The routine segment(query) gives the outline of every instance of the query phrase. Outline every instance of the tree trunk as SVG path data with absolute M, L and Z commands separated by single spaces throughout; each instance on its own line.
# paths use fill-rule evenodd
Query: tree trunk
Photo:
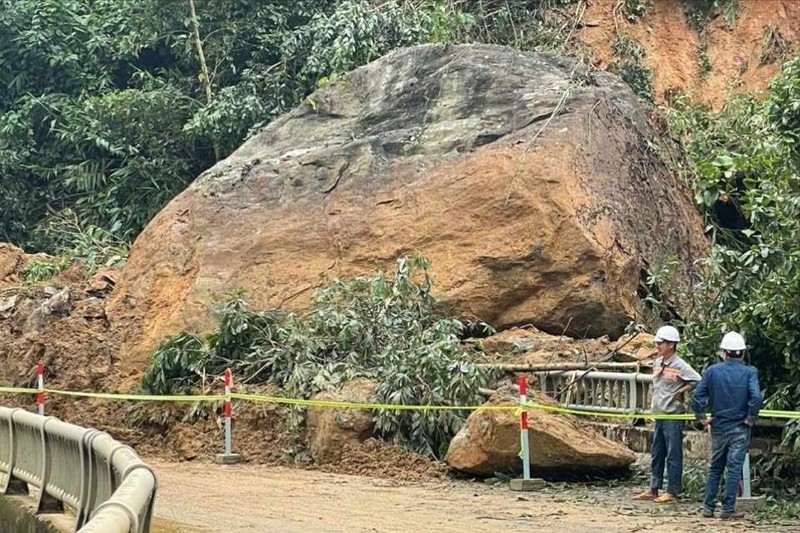
M 202 83 L 205 91 L 207 103 L 210 103 L 212 99 L 211 82 L 206 62 L 199 30 L 199 22 L 197 18 L 195 7 L 194 0 L 189 0 L 190 15 L 195 45 L 198 55 L 201 71 Z
M 570 371 L 571 370 L 588 370 L 592 369 L 609 371 L 613 370 L 626 371 L 634 371 L 645 365 L 635 362 L 598 362 L 594 363 L 564 363 L 542 364 L 528 364 L 498 363 L 476 364 L 481 368 L 500 370 L 510 372 Z

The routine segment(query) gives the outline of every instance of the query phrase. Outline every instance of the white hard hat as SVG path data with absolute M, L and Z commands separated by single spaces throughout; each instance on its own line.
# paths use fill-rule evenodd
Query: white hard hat
M 736 352 L 746 350 L 746 345 L 743 336 L 736 332 L 732 331 L 725 334 L 720 344 L 720 348 L 725 351 Z
M 680 336 L 678 331 L 675 327 L 669 326 L 663 326 L 658 329 L 656 334 L 654 338 L 654 342 L 672 342 L 676 343 L 680 341 Z

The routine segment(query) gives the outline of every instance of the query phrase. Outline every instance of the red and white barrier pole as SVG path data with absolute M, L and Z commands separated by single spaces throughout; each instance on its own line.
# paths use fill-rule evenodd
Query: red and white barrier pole
M 519 375 L 518 381 L 520 404 L 520 432 L 523 469 L 523 479 L 516 478 L 511 480 L 510 485 L 511 490 L 516 491 L 532 491 L 544 487 L 544 480 L 531 478 L 531 455 L 529 435 L 529 423 L 527 407 L 527 378 L 523 375 Z
M 520 399 L 520 404 L 522 408 L 520 416 L 521 439 L 521 443 L 523 467 L 523 480 L 530 480 L 530 445 L 529 440 L 528 413 L 525 407 L 527 400 L 527 378 L 523 375 L 519 375 L 518 380 Z
M 36 367 L 37 375 L 37 388 L 39 392 L 37 393 L 36 398 L 38 409 L 38 413 L 40 416 L 44 416 L 45 396 L 44 391 L 44 366 L 42 363 L 38 363 Z
M 232 411 L 231 392 L 233 384 L 232 372 L 227 368 L 224 373 L 225 391 L 224 410 L 225 452 L 224 450 L 225 455 L 230 456 L 232 453 L 232 446 L 231 423 Z
M 232 453 L 232 408 L 231 393 L 233 385 L 233 378 L 230 369 L 226 369 L 224 373 L 225 396 L 224 397 L 224 453 L 216 455 L 216 461 L 220 464 L 232 464 L 239 463 L 242 457 L 238 454 Z

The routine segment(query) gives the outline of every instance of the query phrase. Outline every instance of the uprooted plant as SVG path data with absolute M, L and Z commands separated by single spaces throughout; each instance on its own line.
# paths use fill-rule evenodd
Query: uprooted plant
M 306 399 L 321 391 L 335 390 L 342 384 L 356 377 L 371 378 L 378 383 L 373 400 L 381 404 L 464 405 L 482 403 L 478 390 L 487 384 L 487 375 L 473 364 L 473 356 L 462 347 L 459 337 L 464 325 L 457 319 L 442 317 L 436 312 L 428 261 L 420 256 L 399 258 L 393 277 L 383 273 L 345 281 L 337 280 L 315 293 L 313 310 L 303 315 L 252 311 L 240 296 L 233 297 L 220 312 L 219 328 L 204 339 L 187 333 L 170 338 L 159 346 L 142 381 L 142 388 L 149 393 L 164 394 L 204 387 L 206 376 L 217 376 L 229 367 L 242 384 L 274 384 L 282 388 L 287 396 Z M 441 457 L 450 439 L 460 427 L 467 413 L 459 411 L 399 411 L 375 410 L 374 417 L 376 430 L 385 437 L 426 456 Z

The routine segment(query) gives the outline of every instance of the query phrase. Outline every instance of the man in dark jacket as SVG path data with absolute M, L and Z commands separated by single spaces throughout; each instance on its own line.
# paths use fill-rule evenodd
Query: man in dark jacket
M 729 332 L 723 338 L 720 347 L 723 351 L 725 361 L 711 366 L 703 373 L 703 378 L 695 392 L 693 406 L 696 418 L 711 427 L 712 457 L 705 493 L 703 516 L 709 518 L 714 516 L 716 500 L 723 471 L 727 469 L 720 518 L 727 519 L 741 518 L 742 513 L 735 513 L 736 498 L 743 470 L 743 465 L 750 443 L 750 431 L 757 418 L 761 403 L 761 395 L 756 368 L 744 364 L 745 344 L 744 338 L 736 332 Z M 710 406 L 711 416 L 706 416 L 706 406 Z

